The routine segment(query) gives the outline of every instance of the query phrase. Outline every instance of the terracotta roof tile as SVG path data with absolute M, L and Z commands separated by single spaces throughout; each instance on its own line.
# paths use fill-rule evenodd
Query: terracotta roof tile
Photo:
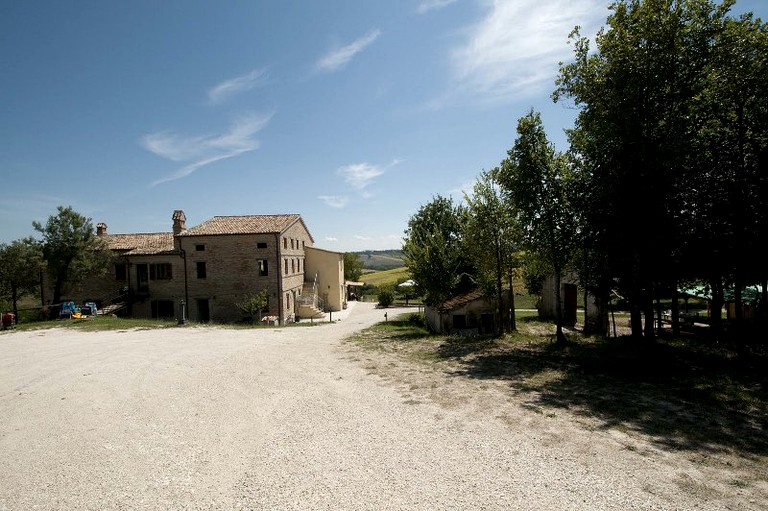
M 482 290 L 477 289 L 467 293 L 454 297 L 439 304 L 434 308 L 441 312 L 447 312 L 467 303 L 471 302 L 484 296 L 483 295 Z
M 180 234 L 180 236 L 214 235 L 233 234 L 255 234 L 278 233 L 282 232 L 295 222 L 301 219 L 299 214 L 283 214 L 281 215 L 257 215 L 235 216 L 217 216 L 185 231 Z
M 104 236 L 106 242 L 109 249 L 113 250 L 120 251 L 126 255 L 147 255 L 167 253 L 174 251 L 173 233 L 167 233 L 150 233 L 128 234 L 108 234 Z

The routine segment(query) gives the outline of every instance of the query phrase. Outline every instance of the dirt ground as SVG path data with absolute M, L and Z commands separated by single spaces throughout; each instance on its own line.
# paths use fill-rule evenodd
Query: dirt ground
M 330 325 L 250 330 L 202 327 L 86 333 L 63 329 L 0 333 L 0 509 L 238 509 L 431 510 L 435 509 L 534 510 L 768 510 L 766 459 L 735 452 L 674 450 L 663 447 L 644 435 L 605 424 L 575 410 L 549 410 L 536 405 L 534 396 L 513 391 L 505 381 L 476 381 L 405 362 L 386 353 L 362 349 L 342 339 L 382 319 L 383 311 L 358 302 Z M 391 319 L 399 310 L 388 310 Z

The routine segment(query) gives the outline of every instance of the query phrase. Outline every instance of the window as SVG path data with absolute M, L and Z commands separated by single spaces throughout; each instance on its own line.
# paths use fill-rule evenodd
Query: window
M 291 249 L 294 249 L 295 248 L 294 244 L 295 240 L 293 239 L 291 239 Z
M 257 248 L 262 249 L 268 248 L 267 247 L 267 243 L 265 242 L 257 242 Z
M 159 263 L 157 264 L 151 264 L 149 269 L 150 275 L 150 280 L 170 280 L 172 277 L 172 265 L 169 263 Z
M 285 259 L 284 262 L 284 274 L 287 275 L 288 273 L 288 259 Z
M 292 273 L 296 273 L 295 262 L 295 261 L 293 258 L 291 261 L 291 271 Z
M 196 244 L 195 246 L 195 250 L 198 251 L 205 251 L 205 245 L 203 244 Z
M 302 271 L 302 261 L 300 258 L 298 261 L 298 270 L 300 274 Z
M 264 259 L 260 259 L 257 261 L 258 267 L 258 275 L 261 276 L 268 276 L 268 260 Z
M 127 281 L 127 266 L 124 262 L 119 264 L 115 264 L 115 279 L 118 281 Z
M 467 325 L 466 316 L 462 314 L 453 314 L 452 317 L 453 328 L 458 329 L 463 329 L 467 327 Z
M 199 279 L 203 279 L 207 278 L 207 273 L 206 262 L 198 262 L 196 263 L 197 273 L 197 278 Z
M 287 238 L 283 238 L 283 245 L 284 249 L 287 249 Z

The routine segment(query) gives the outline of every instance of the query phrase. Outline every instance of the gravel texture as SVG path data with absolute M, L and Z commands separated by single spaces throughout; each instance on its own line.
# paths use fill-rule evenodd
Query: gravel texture
M 336 323 L 310 327 L 245 330 L 189 326 L 170 329 L 85 333 L 66 329 L 0 334 L 0 510 L 79 509 L 451 510 L 671 510 L 766 509 L 767 481 L 738 479 L 734 485 L 714 467 L 692 461 L 690 455 L 664 451 L 647 444 L 638 449 L 637 441 L 617 431 L 585 427 L 572 417 L 541 414 L 505 397 L 503 387 L 493 387 L 478 394 L 455 379 L 449 382 L 427 375 L 413 374 L 411 382 L 386 376 L 395 363 L 342 342 L 349 334 L 384 319 L 382 311 L 364 303 L 353 303 L 349 310 L 333 315 Z M 389 309 L 390 319 L 400 310 Z

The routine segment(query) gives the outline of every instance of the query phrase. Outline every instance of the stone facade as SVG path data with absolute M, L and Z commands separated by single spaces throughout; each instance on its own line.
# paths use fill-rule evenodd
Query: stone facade
M 300 215 L 260 215 L 216 217 L 187 230 L 185 214 L 178 209 L 173 215 L 173 232 L 144 234 L 110 235 L 104 222 L 97 225 L 97 233 L 104 238 L 115 256 L 112 271 L 106 276 L 94 277 L 78 288 L 67 291 L 67 299 L 95 301 L 103 308 L 111 302 L 125 301 L 123 313 L 135 317 L 182 317 L 182 301 L 185 305 L 185 317 L 193 321 L 237 322 L 243 320 L 243 314 L 235 304 L 250 294 L 266 290 L 269 297 L 269 306 L 263 315 L 274 317 L 283 324 L 297 319 L 299 298 L 306 286 L 308 266 L 312 268 L 312 279 L 319 270 L 324 281 L 334 282 L 329 301 L 341 307 L 347 294 L 343 286 L 343 253 L 312 249 L 314 241 Z M 313 253 L 316 259 L 340 261 L 329 275 L 326 263 L 313 261 Z

